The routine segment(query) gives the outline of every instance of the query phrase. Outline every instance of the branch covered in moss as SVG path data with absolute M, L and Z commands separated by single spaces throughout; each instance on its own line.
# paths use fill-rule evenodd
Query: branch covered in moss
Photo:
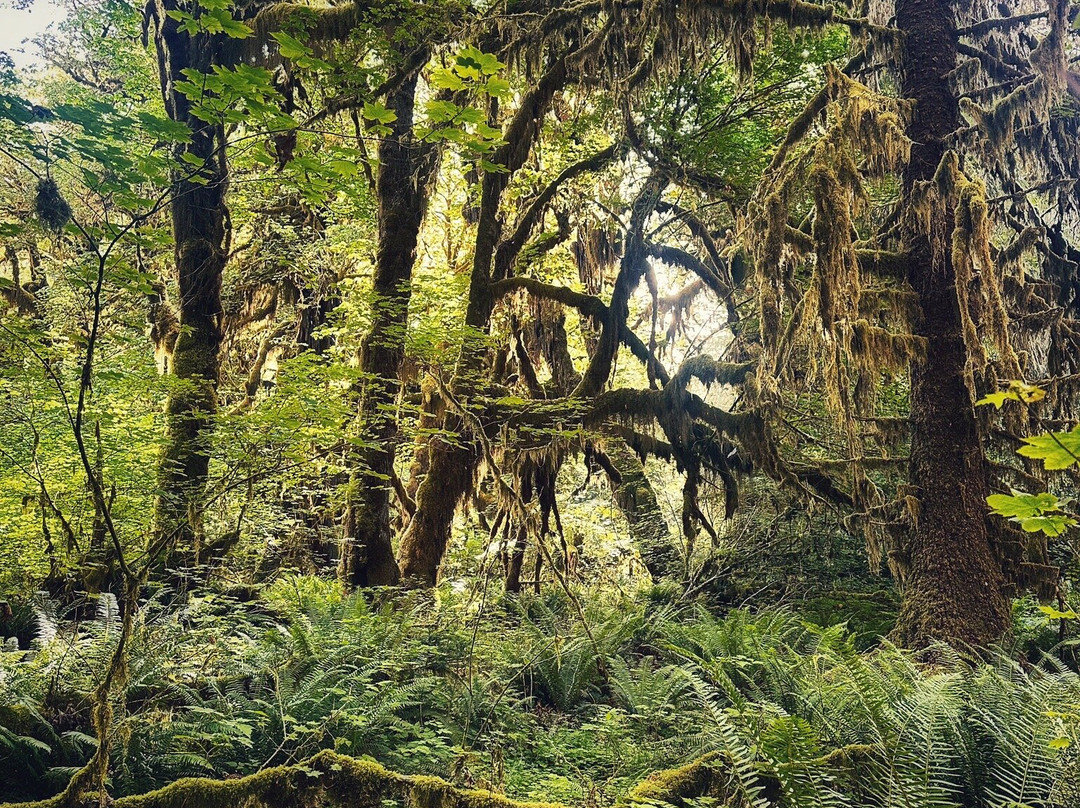
M 617 142 L 594 154 L 567 167 L 533 199 L 518 221 L 512 233 L 498 245 L 495 255 L 495 278 L 507 277 L 511 265 L 524 246 L 527 239 L 540 220 L 547 205 L 563 185 L 581 174 L 601 169 L 622 153 L 622 146 Z
M 696 378 L 706 385 L 715 384 L 740 384 L 757 364 L 755 361 L 740 363 L 729 363 L 718 361 L 707 355 L 698 355 L 683 362 L 676 373 L 672 381 L 677 387 L 685 387 L 692 378 Z
M 599 297 L 578 292 L 568 287 L 551 284 L 528 277 L 510 277 L 490 284 L 491 294 L 497 299 L 520 289 L 527 290 L 532 296 L 554 301 L 578 310 L 584 315 L 599 320 L 607 314 L 607 307 Z

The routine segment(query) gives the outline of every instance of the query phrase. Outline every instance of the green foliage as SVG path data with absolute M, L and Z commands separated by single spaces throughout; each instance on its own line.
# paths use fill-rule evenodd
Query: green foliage
M 116 795 L 153 789 L 184 775 L 232 776 L 299 761 L 323 749 L 375 758 L 405 773 L 439 774 L 460 782 L 504 789 L 513 798 L 579 801 L 595 787 L 604 803 L 624 794 L 648 772 L 714 750 L 725 792 L 749 805 L 941 806 L 1051 804 L 1071 786 L 1080 726 L 1071 716 L 1080 700 L 1080 678 L 1052 660 L 1022 667 L 1003 656 L 972 663 L 943 651 L 936 667 L 928 670 L 888 644 L 861 654 L 844 628 L 817 629 L 785 613 L 711 615 L 703 609 L 657 609 L 627 600 L 594 599 L 585 614 L 592 642 L 571 602 L 561 597 L 509 599 L 478 616 L 448 589 L 440 606 L 344 595 L 336 585 L 310 577 L 289 577 L 263 589 L 257 602 L 241 602 L 208 592 L 172 603 L 163 592 L 141 612 L 132 651 L 130 681 L 114 749 Z M 2 754 L 45 792 L 90 750 L 82 713 L 63 719 L 93 683 L 92 660 L 105 658 L 116 630 L 106 617 L 76 628 L 56 622 L 57 633 L 34 650 L 0 658 L 0 700 L 29 706 L 0 714 Z M 648 794 L 638 788 L 633 801 L 648 804 Z M 684 774 L 698 788 L 712 780 Z
M 1044 467 L 1048 470 L 1054 471 L 1067 469 L 1080 461 L 1080 425 L 1067 432 L 1052 432 L 1023 439 L 1026 445 L 1017 451 L 1019 455 L 1043 461 Z
M 1077 525 L 1077 521 L 1063 511 L 1064 503 L 1051 493 L 1030 494 L 1014 491 L 1011 495 L 998 494 L 987 496 L 987 503 L 993 512 L 1018 523 L 1027 532 L 1040 532 L 1054 538 L 1064 533 L 1066 529 Z
M 429 141 L 443 141 L 455 144 L 466 159 L 475 161 L 482 172 L 500 172 L 506 169 L 486 158 L 503 143 L 501 130 L 489 124 L 488 117 L 483 108 L 485 99 L 507 98 L 511 84 L 495 75 L 507 66 L 493 55 L 485 53 L 471 46 L 465 46 L 456 56 L 451 67 L 433 69 L 428 78 L 431 86 L 440 90 L 452 92 L 457 99 L 476 97 L 482 106 L 461 105 L 444 94 L 427 102 L 424 107 L 428 122 L 416 129 L 419 138 Z M 380 123 L 389 122 L 379 118 Z
M 1012 490 L 1011 494 L 994 494 L 987 497 L 987 503 L 993 512 L 1020 525 L 1025 532 L 1043 534 L 1049 537 L 1057 537 L 1080 524 L 1065 508 L 1071 503 L 1048 492 L 1033 494 Z M 1065 432 L 1051 431 L 1023 438 L 1024 445 L 1016 453 L 1022 456 L 1041 461 L 1047 471 L 1062 471 L 1080 462 L 1080 424 L 1072 430 Z M 977 405 L 993 404 L 998 409 L 1008 400 L 1031 404 L 1041 401 L 1047 395 L 1043 389 L 1020 381 L 1011 381 L 1004 391 L 993 393 L 976 402 Z

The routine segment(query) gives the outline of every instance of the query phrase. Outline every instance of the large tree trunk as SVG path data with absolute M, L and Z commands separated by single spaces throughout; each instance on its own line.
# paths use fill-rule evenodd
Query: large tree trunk
M 499 214 L 502 195 L 514 173 L 523 166 L 530 154 L 554 95 L 566 85 L 583 62 L 603 44 L 609 29 L 605 27 L 587 37 L 583 45 L 556 58 L 523 99 L 503 132 L 503 143 L 490 159 L 505 170 L 484 173 L 465 321 L 466 331 L 450 389 L 456 399 L 465 400 L 485 386 L 489 345 L 487 336 L 496 301 L 490 284 L 512 269 L 513 253 L 496 261 L 503 223 Z M 415 514 L 401 540 L 399 555 L 403 577 L 422 584 L 433 584 L 437 579 L 439 566 L 449 538 L 454 513 L 462 497 L 470 491 L 481 454 L 480 446 L 474 440 L 464 444 L 434 441 L 429 446 L 429 473 L 418 489 Z M 460 416 L 452 416 L 445 427 L 450 431 L 461 432 L 465 426 Z
M 200 34 L 189 37 L 167 13 L 175 9 L 171 0 L 157 0 L 153 10 L 156 20 L 156 43 L 165 107 L 171 119 L 190 126 L 192 139 L 180 149 L 196 158 L 200 167 L 193 177 L 191 166 L 182 162 L 174 174 L 171 208 L 179 291 L 179 333 L 172 354 L 171 374 L 176 380 L 166 406 L 166 438 L 158 475 L 158 494 L 155 517 L 156 546 L 175 549 L 182 558 L 198 560 L 213 425 L 217 407 L 218 359 L 221 342 L 221 277 L 227 255 L 227 234 L 225 137 L 222 125 L 206 123 L 193 115 L 190 100 L 175 89 L 185 68 L 208 72 L 221 61 L 216 37 Z
M 399 375 L 405 351 L 404 341 L 413 267 L 429 182 L 435 167 L 434 151 L 412 141 L 412 127 L 417 77 L 415 73 L 388 100 L 390 109 L 397 115 L 390 132 L 380 143 L 376 190 L 379 203 L 379 240 L 374 282 L 373 324 L 361 347 L 362 387 L 358 417 L 365 446 L 354 451 L 351 460 L 352 471 L 344 520 L 345 551 L 342 555 L 344 577 L 353 586 L 394 585 L 401 578 L 391 542 L 390 499 L 397 426 L 392 409 L 400 386 Z
M 399 554 L 402 576 L 415 584 L 434 585 L 449 538 L 455 511 L 462 498 L 470 491 L 480 456 L 480 447 L 471 441 L 466 443 L 432 440 L 428 447 L 428 473 L 417 490 L 416 511 L 401 539 Z M 484 174 L 465 322 L 466 332 L 459 354 L 451 387 L 455 396 L 465 398 L 485 385 L 484 373 L 488 348 L 487 333 L 495 302 L 490 286 L 493 260 L 501 228 L 499 205 L 511 173 L 520 167 L 531 148 L 534 131 L 521 131 L 506 137 L 508 145 L 501 148 L 493 159 L 507 168 L 507 173 L 491 172 Z M 462 433 L 466 427 L 459 415 L 448 415 L 445 430 Z M 515 125 L 525 117 L 520 109 L 514 119 Z M 546 109 L 552 88 L 539 108 Z M 533 111 L 529 104 L 530 95 L 522 109 Z
M 931 213 L 929 233 L 910 215 L 904 241 L 910 256 L 909 280 L 918 295 L 924 317 L 919 333 L 928 339 L 927 359 L 911 368 L 911 481 L 918 491 L 919 507 L 916 527 L 909 546 L 910 566 L 896 638 L 903 646 L 924 647 L 935 640 L 981 645 L 998 640 L 1008 627 L 1009 613 L 1002 572 L 991 542 L 986 513 L 987 484 L 984 447 L 978 430 L 965 371 L 968 353 L 964 341 L 950 248 L 953 214 L 940 203 Z M 910 135 L 913 142 L 910 164 L 904 180 L 904 193 L 909 201 L 916 183 L 930 181 L 945 151 L 945 142 L 960 127 L 959 105 L 946 77 L 957 65 L 957 38 L 950 0 L 898 0 L 896 24 L 905 33 L 902 91 L 917 104 Z

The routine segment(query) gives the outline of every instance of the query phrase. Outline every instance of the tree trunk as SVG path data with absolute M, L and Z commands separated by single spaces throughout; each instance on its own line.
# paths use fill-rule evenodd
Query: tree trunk
M 670 535 L 670 530 L 640 459 L 620 437 L 605 441 L 605 452 L 612 468 L 606 468 L 616 504 L 627 520 L 629 533 L 646 569 L 655 582 L 668 577 L 677 579 L 683 576 L 683 563 Z M 617 471 L 617 477 L 611 474 L 611 470 Z
M 199 167 L 193 177 L 191 165 L 181 162 L 174 174 L 171 208 L 179 291 L 179 332 L 173 351 L 171 371 L 176 381 L 166 406 L 166 439 L 158 475 L 158 496 L 155 515 L 155 536 L 158 547 L 177 549 L 183 558 L 198 560 L 213 424 L 217 407 L 218 359 L 221 342 L 221 278 L 227 255 L 227 233 L 225 137 L 221 124 L 207 123 L 194 116 L 190 100 L 175 89 L 185 68 L 207 73 L 221 61 L 216 38 L 201 33 L 192 37 L 180 30 L 179 23 L 166 15 L 175 5 L 169 0 L 155 0 L 156 43 L 160 75 L 166 110 L 172 120 L 186 124 L 192 131 L 190 142 L 179 148 L 197 159 Z
M 503 223 L 499 214 L 502 195 L 514 173 L 524 165 L 539 134 L 540 124 L 548 110 L 555 94 L 567 84 L 582 61 L 604 41 L 608 28 L 603 28 L 587 39 L 584 45 L 557 58 L 525 96 L 504 130 L 503 143 L 490 159 L 505 170 L 484 173 L 483 178 L 465 323 L 466 332 L 456 365 L 450 391 L 461 401 L 484 388 L 489 350 L 488 333 L 491 316 L 496 302 L 490 283 L 512 267 L 512 256 L 495 262 Z M 432 440 L 429 450 L 429 471 L 418 490 L 416 512 L 401 540 L 399 554 L 402 576 L 422 584 L 435 584 L 458 503 L 471 488 L 481 453 L 475 440 L 463 445 Z M 449 417 L 445 429 L 461 433 L 465 426 L 460 416 Z M 493 101 L 492 112 L 498 110 Z
M 391 543 L 390 503 L 397 425 L 392 409 L 400 387 L 399 374 L 404 357 L 406 322 L 411 291 L 411 278 L 429 183 L 436 165 L 435 152 L 412 141 L 412 129 L 417 75 L 415 71 L 388 100 L 388 106 L 397 116 L 388 135 L 380 143 L 376 191 L 379 204 L 379 239 L 374 281 L 373 324 L 361 348 L 362 387 L 358 416 L 365 445 L 352 453 L 352 470 L 344 522 L 345 550 L 342 555 L 344 578 L 353 586 L 394 585 L 401 578 Z
M 911 383 L 911 481 L 918 491 L 919 513 L 909 548 L 910 565 L 896 638 L 904 646 L 921 648 L 936 640 L 980 646 L 998 640 L 1008 628 L 1009 611 L 1004 592 L 1004 581 L 988 527 L 986 499 L 988 492 L 984 447 L 976 423 L 966 372 L 967 350 L 964 341 L 950 243 L 953 226 L 953 213 L 940 204 L 931 213 L 929 233 L 909 215 L 904 239 L 910 255 L 909 280 L 919 297 L 924 319 L 918 332 L 929 341 L 926 361 L 913 365 Z M 946 76 L 957 66 L 957 40 L 953 10 L 948 0 L 898 0 L 896 24 L 905 34 L 902 94 L 916 102 L 916 112 L 909 134 L 914 144 L 903 190 L 910 203 L 915 184 L 930 181 L 945 151 L 945 142 L 961 125 L 958 102 Z
M 504 588 L 507 593 L 521 593 L 521 577 L 527 544 L 527 529 L 523 526 L 516 528 L 516 537 L 513 545 L 507 548 L 508 555 L 504 579 Z
M 460 501 L 470 490 L 480 456 L 479 447 L 473 442 L 465 443 L 431 440 L 428 449 L 428 473 L 417 490 L 416 511 L 401 539 L 399 552 L 402 577 L 414 583 L 434 585 L 448 541 L 455 511 Z M 502 192 L 508 183 L 508 174 L 489 172 L 483 176 L 480 209 L 465 322 L 467 329 L 456 365 L 452 388 L 453 395 L 467 398 L 470 393 L 483 387 L 485 361 L 488 351 L 487 330 L 495 302 L 490 286 L 492 261 L 500 233 L 499 206 Z M 459 415 L 448 415 L 445 430 L 461 433 L 466 428 Z M 496 157 L 506 165 L 509 173 L 521 165 L 510 164 L 505 146 Z

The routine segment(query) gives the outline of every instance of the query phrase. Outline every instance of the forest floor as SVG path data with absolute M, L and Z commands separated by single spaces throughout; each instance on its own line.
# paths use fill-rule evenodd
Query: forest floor
M 720 752 L 753 782 L 779 782 L 787 805 L 891 805 L 901 791 L 909 805 L 1073 805 L 1080 757 L 1080 677 L 1064 662 L 1071 648 L 1045 657 L 1035 646 L 1053 635 L 1046 622 L 1028 616 L 1027 655 L 1012 647 L 975 662 L 942 648 L 930 667 L 876 638 L 859 615 L 874 618 L 873 609 L 854 609 L 857 624 L 825 626 L 845 604 L 819 598 L 806 610 L 718 610 L 703 603 L 682 604 L 661 586 L 628 595 L 608 589 L 512 596 L 446 586 L 426 594 L 343 595 L 336 582 L 292 575 L 264 588 L 251 600 L 206 591 L 179 602 L 160 593 L 141 608 L 132 645 L 125 702 L 116 706 L 111 787 L 114 796 L 146 792 L 185 776 L 234 777 L 304 760 L 324 749 L 373 760 L 396 772 L 442 776 L 458 786 L 491 789 L 517 799 L 612 805 L 651 772 L 684 763 L 708 752 Z M 89 694 L 114 645 L 118 621 L 104 600 L 97 616 L 76 626 L 40 608 L 34 618 L 34 651 L 7 651 L 0 659 L 0 801 L 49 797 L 93 750 Z M 858 783 L 838 763 L 857 749 L 874 751 L 858 765 Z

